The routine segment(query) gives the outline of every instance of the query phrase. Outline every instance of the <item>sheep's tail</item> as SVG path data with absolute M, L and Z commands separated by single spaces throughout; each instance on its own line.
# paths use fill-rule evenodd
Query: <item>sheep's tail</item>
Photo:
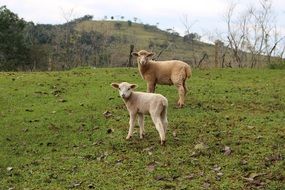
M 185 68 L 186 76 L 188 78 L 190 78 L 192 75 L 192 71 L 190 66 L 188 64 Z

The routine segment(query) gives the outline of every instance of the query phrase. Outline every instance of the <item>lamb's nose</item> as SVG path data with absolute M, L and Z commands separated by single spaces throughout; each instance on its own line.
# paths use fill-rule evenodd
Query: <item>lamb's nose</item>
M 122 97 L 125 98 L 125 96 L 126 95 L 122 94 Z

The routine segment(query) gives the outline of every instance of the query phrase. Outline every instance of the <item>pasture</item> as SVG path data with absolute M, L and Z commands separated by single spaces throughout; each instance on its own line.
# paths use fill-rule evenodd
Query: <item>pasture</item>
M 127 81 L 138 84 L 138 91 L 145 91 L 146 85 L 139 75 L 136 68 L 118 68 L 96 69 L 82 68 L 64 72 L 0 73 L 0 189 L 148 189 L 285 189 L 285 79 L 284 70 L 254 69 L 228 69 L 194 70 L 192 79 L 186 81 L 189 91 L 186 100 L 186 106 L 182 109 L 177 109 L 175 105 L 178 95 L 174 86 L 158 86 L 156 92 L 166 96 L 169 102 L 168 117 L 169 125 L 166 146 L 159 145 L 159 136 L 148 116 L 145 121 L 146 136 L 144 140 L 139 139 L 138 126 L 132 140 L 125 141 L 128 129 L 128 113 L 117 91 L 110 86 L 111 82 Z

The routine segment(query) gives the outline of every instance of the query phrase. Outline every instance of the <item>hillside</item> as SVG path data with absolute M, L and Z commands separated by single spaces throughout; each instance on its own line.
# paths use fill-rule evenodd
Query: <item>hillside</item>
M 110 36 L 114 36 L 121 40 L 114 46 L 118 47 L 112 50 L 112 54 L 117 52 L 120 54 L 115 58 L 119 58 L 121 65 L 128 57 L 130 47 L 130 43 L 134 45 L 136 50 L 144 49 L 153 51 L 157 53 L 164 49 L 167 49 L 161 54 L 160 58 L 161 60 L 170 59 L 179 59 L 187 61 L 191 63 L 195 63 L 193 56 L 197 56 L 198 62 L 205 52 L 209 57 L 208 59 L 213 59 L 214 55 L 214 46 L 210 44 L 205 43 L 194 40 L 190 42 L 184 42 L 182 37 L 175 33 L 164 31 L 159 29 L 155 26 L 134 23 L 129 27 L 128 22 L 116 21 L 85 21 L 77 24 L 75 29 L 81 32 L 84 31 L 90 32 L 91 31 L 96 31 Z M 206 60 L 204 61 L 208 64 L 213 61 Z M 116 27 L 119 23 L 120 27 Z
M 224 45 L 219 39 L 215 45 L 199 41 L 199 34 L 193 33 L 183 37 L 179 36 L 178 33 L 170 29 L 166 31 L 161 30 L 155 26 L 144 24 L 133 23 L 130 21 L 109 21 L 105 20 L 97 21 L 87 19 L 83 17 L 62 25 L 39 25 L 35 26 L 36 30 L 35 36 L 39 42 L 43 38 L 45 42 L 40 44 L 39 47 L 43 47 L 46 56 L 41 55 L 39 59 L 44 58 L 45 65 L 51 70 L 55 70 L 68 69 L 79 66 L 109 67 L 124 66 L 136 66 L 136 61 L 132 59 L 129 63 L 130 46 L 134 46 L 134 52 L 143 49 L 155 52 L 158 56 L 153 58 L 158 60 L 177 59 L 185 61 L 193 67 L 205 68 L 222 67 L 264 67 L 268 61 L 268 57 L 260 55 L 261 56 L 254 55 L 238 50 L 239 60 L 237 61 L 232 50 Z M 270 57 L 274 64 L 276 59 L 279 64 L 283 60 Z
M 189 38 L 181 37 L 174 30 L 163 31 L 154 26 L 123 21 L 95 21 L 88 19 L 75 19 L 74 21 L 61 25 L 43 25 L 39 24 L 30 26 L 30 38 L 34 45 L 32 57 L 34 57 L 34 64 L 35 70 L 60 70 L 80 66 L 110 67 L 119 66 L 124 66 L 128 65 L 130 46 L 133 45 L 135 50 L 145 49 L 156 52 L 160 56 L 155 58 L 160 60 L 171 59 L 178 59 L 186 61 L 194 67 L 214 67 L 215 49 L 213 45 L 208 44 L 198 41 L 199 36 L 195 34 Z M 136 64 L 136 60 L 132 60 L 133 66 Z
M 166 147 L 159 145 L 159 137 L 149 117 L 146 116 L 146 138 L 140 141 L 137 126 L 136 132 L 130 141 L 125 140 L 128 129 L 128 113 L 117 91 L 110 86 L 111 82 L 129 81 L 139 85 L 138 90 L 144 92 L 146 85 L 139 75 L 137 69 L 129 68 L 91 68 L 89 69 L 78 69 L 62 72 L 18 72 L 14 73 L 0 72 L 0 146 L 0 189 L 147 189 L 151 190 L 162 189 L 285 189 L 284 157 L 285 153 L 284 142 L 285 94 L 284 71 L 264 69 L 228 69 L 194 70 L 193 76 L 187 83 L 190 92 L 186 100 L 186 108 L 176 109 L 177 92 L 174 86 L 158 86 L 157 92 L 166 96 L 169 101 L 168 117 L 169 123 Z M 107 110 L 112 114 L 104 115 Z

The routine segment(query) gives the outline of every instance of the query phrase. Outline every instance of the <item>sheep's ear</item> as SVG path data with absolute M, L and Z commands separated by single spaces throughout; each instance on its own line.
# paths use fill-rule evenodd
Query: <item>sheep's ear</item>
M 132 56 L 139 56 L 137 52 L 132 52 L 132 54 L 131 52 Z
M 116 89 L 120 88 L 119 87 L 119 84 L 117 83 L 112 83 L 111 86 Z
M 147 55 L 147 57 L 151 57 L 155 55 L 155 53 L 151 52 Z
M 130 88 L 131 86 L 131 89 L 133 89 L 137 88 L 137 85 L 135 84 L 131 84 Z

